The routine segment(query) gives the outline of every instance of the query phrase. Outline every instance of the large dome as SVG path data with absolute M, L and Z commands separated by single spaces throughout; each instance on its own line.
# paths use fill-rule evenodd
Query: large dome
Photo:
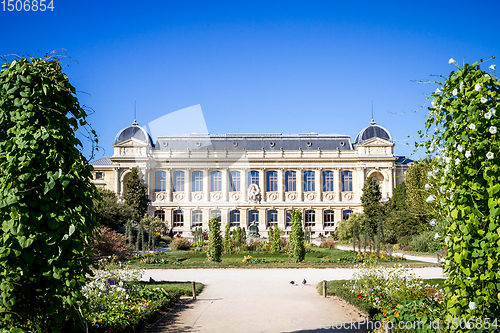
M 381 138 L 387 140 L 392 141 L 392 137 L 388 130 L 381 126 L 377 125 L 376 124 L 373 119 L 372 119 L 369 126 L 365 127 L 364 129 L 360 131 L 356 138 L 354 143 L 357 144 L 375 137 Z
M 133 124 L 121 130 L 117 135 L 115 139 L 115 144 L 124 141 L 128 139 L 133 138 L 148 144 L 153 145 L 152 143 L 152 139 L 151 138 L 145 129 L 139 126 L 137 122 L 134 120 Z

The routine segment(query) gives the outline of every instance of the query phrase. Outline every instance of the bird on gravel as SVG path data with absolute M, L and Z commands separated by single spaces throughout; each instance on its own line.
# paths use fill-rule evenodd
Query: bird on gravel
M 293 285 L 296 283 L 292 280 L 291 282 L 290 280 L 290 284 Z
M 151 277 L 149 279 L 150 284 L 151 283 L 157 282 Z
M 307 282 L 306 279 L 303 279 L 302 283 L 304 286 Z

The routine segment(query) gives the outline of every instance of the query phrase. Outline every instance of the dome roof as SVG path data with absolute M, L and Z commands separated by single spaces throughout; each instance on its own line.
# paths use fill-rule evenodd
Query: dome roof
M 128 139 L 133 138 L 148 144 L 153 145 L 152 143 L 152 139 L 151 138 L 145 129 L 139 126 L 137 122 L 134 120 L 133 124 L 121 130 L 116 136 L 115 140 L 115 144 L 124 141 Z
M 377 125 L 376 124 L 373 119 L 372 119 L 369 126 L 365 127 L 364 129 L 360 131 L 356 138 L 354 143 L 357 144 L 375 137 L 381 138 L 387 140 L 392 141 L 392 137 L 388 130 L 381 126 Z

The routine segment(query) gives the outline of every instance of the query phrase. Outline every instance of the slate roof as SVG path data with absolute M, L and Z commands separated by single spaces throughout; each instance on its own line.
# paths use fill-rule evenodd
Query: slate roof
M 90 165 L 112 165 L 112 162 L 109 157 L 104 157 L 100 159 L 90 162 Z
M 139 126 L 138 125 L 136 121 L 134 120 L 133 124 L 121 130 L 116 136 L 115 140 L 115 144 L 129 139 L 132 138 L 142 141 L 151 145 L 153 144 L 152 140 L 150 136 L 145 129 Z
M 159 136 L 155 145 L 155 150 L 207 150 L 226 150 L 230 151 L 247 150 L 300 150 L 318 150 L 318 148 L 322 150 L 352 150 L 353 148 L 350 137 L 345 135 L 307 133 L 309 134 L 298 134 L 252 133 L 250 134 L 199 134 L 177 135 Z
M 381 138 L 387 140 L 392 141 L 392 137 L 389 131 L 383 127 L 379 125 L 376 125 L 376 124 L 372 118 L 370 125 L 366 127 L 362 130 L 360 132 L 357 136 L 354 143 L 357 144 L 375 137 Z

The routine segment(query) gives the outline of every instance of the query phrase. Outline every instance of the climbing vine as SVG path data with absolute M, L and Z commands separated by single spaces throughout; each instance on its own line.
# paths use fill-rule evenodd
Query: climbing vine
M 423 140 L 421 145 L 436 159 L 437 165 L 428 172 L 430 193 L 425 201 L 437 204 L 434 219 L 430 220 L 431 227 L 441 220 L 447 222 L 443 234 L 436 233 L 435 238 L 444 237 L 448 250 L 444 268 L 448 275 L 446 286 L 446 313 L 447 319 L 461 318 L 473 322 L 487 318 L 500 318 L 500 283 L 499 266 L 500 226 L 499 222 L 500 208 L 500 150 L 497 131 L 500 126 L 500 119 L 496 114 L 500 109 L 500 85 L 495 73 L 496 66 L 492 64 L 487 72 L 480 69 L 483 62 L 459 66 L 455 60 L 450 59 L 449 63 L 457 67 L 439 86 L 434 93 L 424 131 L 421 135 Z
M 73 87 L 62 70 L 59 58 L 52 54 L 43 59 L 20 57 L 1 66 L 0 78 L 0 217 L 2 232 L 0 239 L 0 327 L 12 327 L 27 328 L 27 323 L 39 327 L 42 332 L 63 330 L 63 325 L 72 317 L 81 324 L 75 304 L 81 297 L 81 289 L 85 282 L 85 274 L 91 273 L 91 261 L 90 246 L 92 234 L 97 225 L 93 210 L 93 200 L 96 196 L 96 190 L 91 181 L 92 168 L 77 148 L 82 144 L 75 136 L 77 130 L 86 126 L 86 111 L 80 106 Z M 91 131 L 95 142 L 95 132 Z

